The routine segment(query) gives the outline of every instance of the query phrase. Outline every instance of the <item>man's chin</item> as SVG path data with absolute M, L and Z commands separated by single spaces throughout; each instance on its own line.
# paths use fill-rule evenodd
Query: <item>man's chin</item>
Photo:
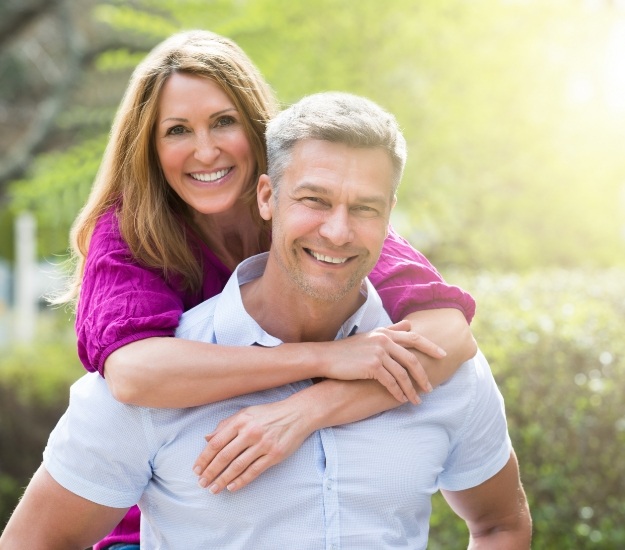
M 300 288 L 308 297 L 320 302 L 331 304 L 335 304 L 343 300 L 351 298 L 351 295 L 356 296 L 360 285 L 360 281 L 355 285 L 352 281 L 348 284 L 339 285 L 334 281 L 322 283 L 310 281 L 299 285 Z

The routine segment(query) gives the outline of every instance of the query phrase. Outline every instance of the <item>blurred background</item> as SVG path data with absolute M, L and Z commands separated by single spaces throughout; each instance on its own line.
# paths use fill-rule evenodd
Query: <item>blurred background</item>
M 625 0 L 388 0 L 383 5 L 377 0 L 135 0 L 2 0 L 0 7 L 0 405 L 0 527 L 4 525 L 25 485 L 38 465 L 48 433 L 67 405 L 68 386 L 83 373 L 76 355 L 71 310 L 49 308 L 42 296 L 61 285 L 70 225 L 85 200 L 103 152 L 110 124 L 133 67 L 153 45 L 178 29 L 206 28 L 234 39 L 250 55 L 286 105 L 311 92 L 336 88 L 368 96 L 396 114 L 408 140 L 409 158 L 392 224 L 434 263 L 447 281 L 469 290 L 479 303 L 473 330 L 492 367 L 506 400 L 509 423 L 534 521 L 534 549 L 612 549 L 625 547 L 625 398 L 625 25 Z M 436 498 L 430 549 L 466 549 L 466 527 Z

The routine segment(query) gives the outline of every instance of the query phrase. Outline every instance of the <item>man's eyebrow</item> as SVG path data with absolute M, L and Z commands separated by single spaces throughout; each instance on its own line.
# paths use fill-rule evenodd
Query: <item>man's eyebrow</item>
M 293 192 L 298 193 L 308 191 L 323 196 L 331 196 L 331 191 L 325 186 L 309 182 L 304 182 L 294 187 Z M 358 195 L 355 202 L 360 204 L 385 206 L 388 202 L 386 195 L 381 193 L 374 195 Z
M 331 194 L 328 188 L 321 185 L 316 184 L 309 182 L 303 182 L 296 185 L 293 189 L 294 192 L 305 192 L 307 191 L 326 196 L 328 196 Z

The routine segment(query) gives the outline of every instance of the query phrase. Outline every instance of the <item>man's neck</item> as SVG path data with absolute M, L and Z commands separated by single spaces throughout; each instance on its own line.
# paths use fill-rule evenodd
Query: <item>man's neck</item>
M 349 317 L 353 315 L 364 302 L 365 298 L 358 288 L 337 302 L 319 300 L 306 295 L 284 278 L 266 273 L 241 287 L 242 302 L 247 312 L 265 332 L 287 343 L 334 340 L 341 327 Z

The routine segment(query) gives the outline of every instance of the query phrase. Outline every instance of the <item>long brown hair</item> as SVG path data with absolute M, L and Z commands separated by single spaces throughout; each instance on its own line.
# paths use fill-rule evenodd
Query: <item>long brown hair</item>
M 190 209 L 167 184 L 158 161 L 154 139 L 159 98 L 167 78 L 177 72 L 210 78 L 222 87 L 239 112 L 255 158 L 256 172 L 242 198 L 250 207 L 252 214 L 262 228 L 262 222 L 256 207 L 256 183 L 259 175 L 266 171 L 265 127 L 269 119 L 277 113 L 278 105 L 273 92 L 251 60 L 233 41 L 208 31 L 194 30 L 175 34 L 156 46 L 134 71 L 113 123 L 109 142 L 89 197 L 74 223 L 69 237 L 75 269 L 68 291 L 53 302 L 60 303 L 76 300 L 79 296 L 89 244 L 97 221 L 110 208 L 115 206 L 122 236 L 127 243 L 134 258 L 149 267 L 161 269 L 164 277 L 180 276 L 185 288 L 195 292 L 200 289 L 203 279 L 202 268 L 196 255 L 189 246 L 183 220 L 191 224 Z

